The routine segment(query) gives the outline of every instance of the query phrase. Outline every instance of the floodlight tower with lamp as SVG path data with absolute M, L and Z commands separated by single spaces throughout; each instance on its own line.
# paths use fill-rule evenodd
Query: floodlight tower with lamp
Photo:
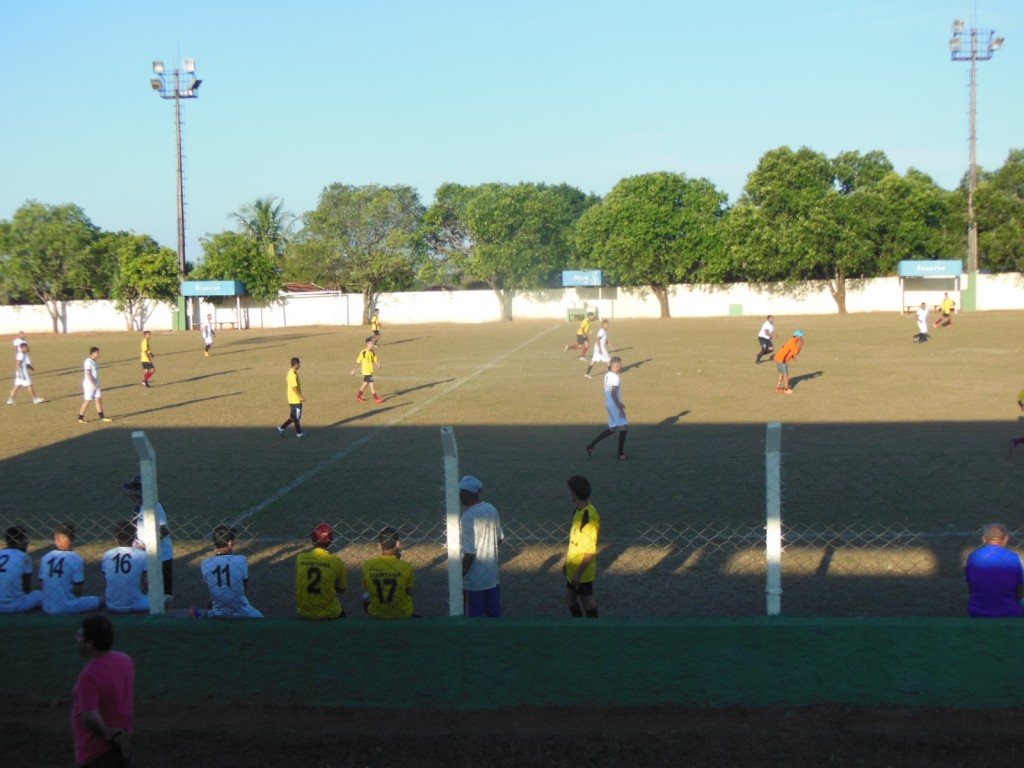
M 967 30 L 965 20 L 954 20 L 952 27 L 952 36 L 949 43 L 952 61 L 970 61 L 969 154 L 968 195 L 968 251 L 967 266 L 969 289 L 963 309 L 976 309 L 976 283 L 978 268 L 978 240 L 977 223 L 974 201 L 977 188 L 976 127 L 976 72 L 977 62 L 990 60 L 996 50 L 1002 47 L 1005 38 L 995 36 L 994 30 L 980 30 L 974 27 Z M 969 299 L 971 306 L 966 306 Z
M 181 100 L 197 98 L 197 93 L 202 81 L 196 77 L 195 59 L 185 58 L 181 70 L 176 67 L 173 71 L 173 85 L 169 84 L 163 61 L 153 61 L 153 72 L 157 76 L 151 79 L 151 86 L 164 100 L 174 100 L 175 107 L 177 178 L 177 215 L 178 261 L 180 274 L 183 279 L 186 269 L 185 223 L 183 177 L 182 161 Z M 190 84 L 185 88 L 181 87 L 184 80 Z

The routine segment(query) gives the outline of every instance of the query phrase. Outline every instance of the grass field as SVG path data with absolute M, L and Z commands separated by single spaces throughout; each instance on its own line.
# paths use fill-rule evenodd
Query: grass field
M 913 345 L 914 320 L 894 314 L 777 318 L 782 341 L 797 327 L 807 332 L 807 347 L 793 366 L 794 395 L 775 394 L 775 364 L 754 365 L 758 318 L 611 321 L 610 340 L 624 361 L 623 392 L 631 423 L 626 462 L 617 461 L 612 437 L 588 460 L 583 447 L 604 425 L 601 379 L 585 380 L 585 364 L 562 347 L 573 340 L 574 326 L 553 322 L 385 327 L 379 354 L 384 367 L 377 381 L 384 405 L 354 401 L 360 378 L 348 376 L 366 329 L 311 328 L 219 333 L 212 357 L 203 357 L 198 334 L 156 333 L 152 341 L 158 371 L 150 391 L 140 386 L 139 334 L 31 337 L 37 387 L 46 404 L 5 407 L 0 494 L 19 503 L 5 505 L 0 524 L 26 522 L 32 530 L 34 556 L 45 550 L 52 523 L 72 519 L 84 533 L 82 551 L 93 563 L 105 547 L 110 523 L 132 511 L 119 485 L 138 471 L 129 434 L 144 429 L 158 452 L 160 498 L 169 511 L 177 545 L 176 588 L 180 604 L 204 597 L 195 569 L 216 522 L 236 522 L 246 534 L 238 549 L 253 558 L 253 601 L 271 613 L 290 613 L 290 562 L 314 523 L 325 519 L 343 530 L 343 553 L 355 579 L 374 530 L 388 522 L 406 530 L 409 556 L 422 571 L 420 610 L 445 614 L 442 477 L 439 426 L 455 426 L 462 470 L 485 480 L 484 496 L 498 507 L 513 547 L 506 554 L 505 573 L 528 571 L 544 579 L 506 597 L 518 615 L 558 615 L 558 564 L 568 509 L 564 479 L 575 472 L 589 475 L 605 522 L 603 567 L 633 576 L 658 567 L 672 575 L 694 570 L 685 537 L 725 529 L 757 531 L 764 523 L 764 424 L 784 423 L 784 520 L 787 530 L 907 531 L 969 535 L 988 519 L 1001 519 L 1014 528 L 1020 476 L 1005 446 L 1018 429 L 1015 396 L 1022 383 L 1016 312 L 960 315 L 952 328 L 936 329 L 929 344 Z M 82 360 L 91 345 L 99 346 L 105 407 L 114 423 L 77 425 Z M 286 417 L 284 379 L 291 356 L 301 357 L 307 439 L 280 438 L 273 427 Z M 750 598 L 732 612 L 760 611 L 759 587 L 724 561 L 704 563 L 710 577 L 731 573 Z M 632 588 L 624 590 L 620 613 L 638 610 Z M 638 538 L 654 540 L 655 552 L 642 551 Z M 550 584 L 551 598 L 530 594 Z

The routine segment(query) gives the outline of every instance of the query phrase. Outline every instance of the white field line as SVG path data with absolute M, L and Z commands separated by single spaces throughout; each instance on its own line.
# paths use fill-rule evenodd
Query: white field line
M 449 394 L 482 373 L 499 365 L 503 360 L 542 338 L 555 330 L 561 330 L 563 326 L 559 324 L 539 333 L 449 385 L 414 407 L 395 417 L 383 427 L 378 427 L 300 475 L 290 482 L 243 512 L 228 524 L 232 526 L 239 526 L 325 470 L 339 462 L 353 451 L 371 441 L 385 428 L 399 424 L 420 412 L 440 398 Z

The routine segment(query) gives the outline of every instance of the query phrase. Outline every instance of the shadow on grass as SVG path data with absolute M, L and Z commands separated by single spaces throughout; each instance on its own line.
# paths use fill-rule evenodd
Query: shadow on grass
M 453 377 L 449 379 L 442 380 L 407 388 L 395 390 L 389 397 L 406 395 L 417 391 L 429 389 L 444 384 L 456 381 Z
M 416 337 L 387 342 L 382 342 L 382 345 L 387 346 L 394 346 L 402 344 L 409 343 L 428 339 L 431 337 L 427 336 L 428 337 Z
M 146 414 L 192 406 L 200 403 L 241 396 L 245 393 L 241 392 L 234 392 L 203 398 L 198 398 L 183 402 L 175 403 L 154 408 L 139 410 L 116 415 L 116 418 L 119 420 Z
M 791 388 L 796 388 L 798 384 L 822 377 L 824 375 L 824 371 L 816 371 L 789 378 Z

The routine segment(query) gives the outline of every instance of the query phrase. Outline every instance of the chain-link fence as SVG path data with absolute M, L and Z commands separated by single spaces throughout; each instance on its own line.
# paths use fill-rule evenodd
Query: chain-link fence
M 963 570 L 967 554 L 980 543 L 977 532 L 841 527 L 813 529 L 783 527 L 781 614 L 789 616 L 965 616 L 966 598 Z M 752 616 L 765 615 L 766 551 L 764 522 L 736 525 L 675 520 L 628 523 L 604 519 L 595 592 L 601 614 L 638 618 Z M 394 525 L 401 535 L 404 560 L 416 569 L 413 596 L 417 612 L 427 617 L 448 615 L 448 565 L 445 521 L 378 520 L 328 520 L 335 533 L 331 551 L 344 561 L 349 590 L 340 598 L 348 616 L 361 619 L 361 567 L 377 554 L 377 532 L 386 525 Z M 565 583 L 560 571 L 567 538 L 567 524 L 505 521 L 505 542 L 501 549 L 501 589 L 506 615 L 521 617 L 568 616 L 562 601 Z M 230 521 L 236 532 L 233 554 L 245 557 L 248 570 L 247 594 L 251 605 L 267 616 L 295 616 L 296 557 L 313 548 L 308 530 L 296 531 L 294 538 L 262 533 L 257 519 Z M 203 609 L 211 597 L 201 567 L 214 553 L 213 530 L 206 519 L 177 516 L 169 510 L 169 526 L 174 544 L 173 610 L 185 612 L 193 606 Z M 116 520 L 91 520 L 77 524 L 75 549 L 84 559 L 85 594 L 103 596 L 112 581 L 102 575 L 103 568 L 138 569 L 137 561 L 126 556 L 123 543 L 115 541 Z M 36 524 L 30 531 L 34 589 L 42 556 L 54 548 L 50 536 L 60 521 Z M 138 598 L 136 581 L 122 580 L 131 595 L 111 595 L 120 606 Z

